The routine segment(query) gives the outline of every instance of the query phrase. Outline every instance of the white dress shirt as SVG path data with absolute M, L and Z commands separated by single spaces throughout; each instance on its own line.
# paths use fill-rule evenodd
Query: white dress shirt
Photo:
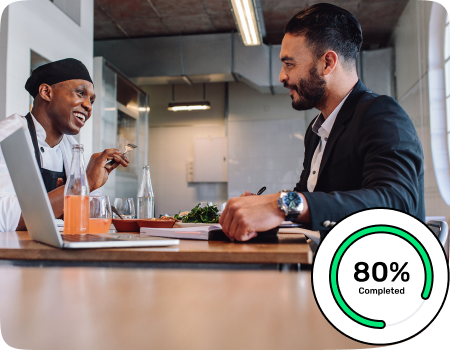
M 317 147 L 313 156 L 311 164 L 311 168 L 307 184 L 307 188 L 309 192 L 313 192 L 317 183 L 318 176 L 321 163 L 323 155 L 328 139 L 337 116 L 342 106 L 349 95 L 353 89 L 344 97 L 344 98 L 336 108 L 332 112 L 326 120 L 321 112 L 312 126 L 312 131 L 320 137 L 320 141 Z
M 20 219 L 21 211 L 20 206 L 0 147 L 0 232 L 11 231 L 15 230 Z M 49 147 L 45 142 L 46 134 L 43 128 L 33 116 L 35 125 L 39 148 L 43 147 L 44 152 L 41 151 L 41 163 L 43 168 L 53 171 L 62 171 L 63 166 L 68 179 L 72 157 L 72 146 L 77 143 L 73 136 L 64 135 L 62 140 L 58 145 L 53 148 Z M 15 114 L 0 122 L 0 141 L 1 141 L 16 131 L 21 127 L 28 131 L 27 122 L 25 118 L 17 114 Z M 32 145 L 30 133 L 25 133 L 29 138 L 29 144 Z M 31 149 L 32 153 L 34 157 L 34 149 Z

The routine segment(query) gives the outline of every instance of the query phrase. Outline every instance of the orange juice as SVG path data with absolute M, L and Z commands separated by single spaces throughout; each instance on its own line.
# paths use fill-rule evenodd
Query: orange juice
M 71 195 L 66 195 L 64 205 L 64 233 L 89 233 L 89 196 Z
M 90 218 L 89 221 L 89 233 L 107 233 L 109 230 L 112 222 L 112 218 Z

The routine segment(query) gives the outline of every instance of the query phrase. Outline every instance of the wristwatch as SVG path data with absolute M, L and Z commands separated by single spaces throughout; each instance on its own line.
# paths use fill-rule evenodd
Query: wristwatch
M 285 220 L 290 221 L 294 220 L 301 215 L 304 207 L 303 199 L 299 193 L 285 190 L 280 191 L 280 196 L 277 201 L 278 206 L 281 210 L 285 212 Z

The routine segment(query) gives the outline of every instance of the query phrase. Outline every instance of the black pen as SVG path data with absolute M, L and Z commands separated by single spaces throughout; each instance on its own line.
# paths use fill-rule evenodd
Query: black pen
M 264 185 L 257 193 L 256 195 L 261 195 L 266 189 L 266 188 Z

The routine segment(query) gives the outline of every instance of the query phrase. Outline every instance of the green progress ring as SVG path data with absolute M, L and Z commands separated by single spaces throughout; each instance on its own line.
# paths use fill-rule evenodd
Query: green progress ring
M 349 318 L 362 325 L 372 328 L 381 329 L 385 327 L 386 323 L 381 320 L 370 319 L 361 315 L 356 312 L 349 306 L 341 295 L 337 276 L 340 263 L 343 256 L 350 246 L 358 240 L 369 235 L 379 233 L 391 234 L 403 239 L 412 245 L 421 258 L 425 273 L 425 281 L 421 296 L 424 300 L 428 299 L 431 293 L 433 282 L 433 271 L 431 261 L 426 250 L 420 242 L 413 236 L 409 233 L 401 229 L 390 226 L 379 225 L 365 228 L 355 232 L 346 239 L 340 246 L 334 256 L 331 264 L 330 275 L 330 284 L 332 293 L 339 307 Z

